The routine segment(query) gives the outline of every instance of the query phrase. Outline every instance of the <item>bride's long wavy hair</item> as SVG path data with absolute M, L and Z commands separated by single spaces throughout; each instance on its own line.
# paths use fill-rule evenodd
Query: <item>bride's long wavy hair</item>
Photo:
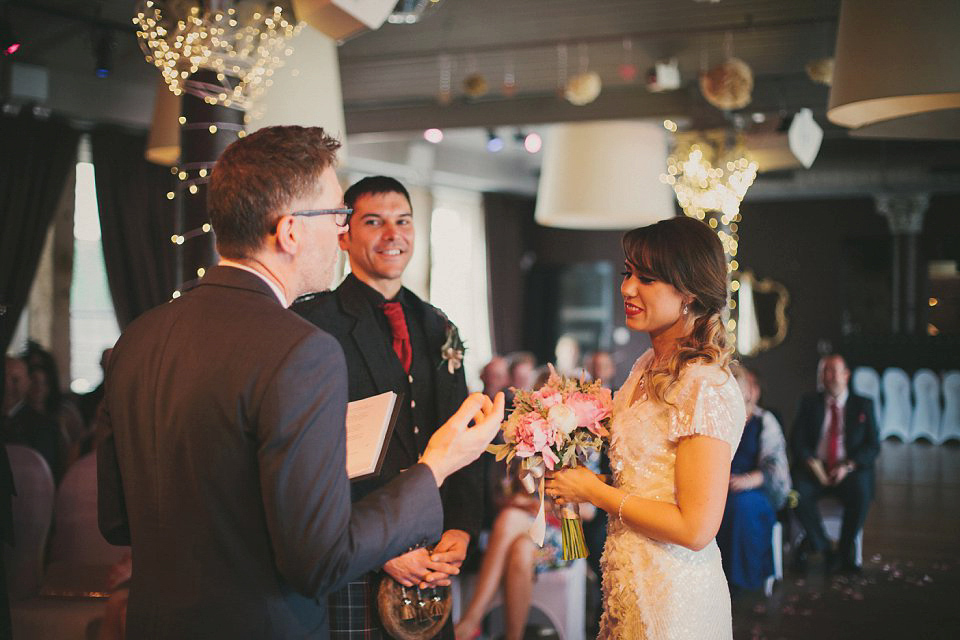
M 649 394 L 660 402 L 671 403 L 667 398 L 669 390 L 677 381 L 684 367 L 691 362 L 713 363 L 728 366 L 734 350 L 728 345 L 721 315 L 728 301 L 727 278 L 727 266 L 722 246 L 717 234 L 705 224 L 693 218 L 683 216 L 665 220 L 627 232 L 623 237 L 622 244 L 626 260 L 652 277 L 675 287 L 683 296 L 693 298 L 688 310 L 696 317 L 692 331 L 678 341 L 677 348 L 663 362 L 657 363 L 646 372 L 644 383 Z

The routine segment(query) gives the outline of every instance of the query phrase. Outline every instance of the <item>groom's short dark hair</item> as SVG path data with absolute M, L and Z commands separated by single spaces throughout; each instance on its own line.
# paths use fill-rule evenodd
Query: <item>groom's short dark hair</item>
M 340 142 L 320 127 L 274 126 L 263 128 L 230 144 L 217 161 L 211 176 L 207 196 L 208 211 L 216 237 L 218 253 L 227 258 L 242 258 L 257 252 L 280 216 L 288 212 L 283 210 L 291 201 L 319 189 L 321 175 L 326 168 L 335 165 Z
M 344 202 L 346 207 L 355 208 L 356 201 L 363 195 L 375 195 L 387 193 L 398 193 L 404 196 L 412 208 L 410 196 L 406 188 L 397 180 L 391 177 L 385 176 L 371 176 L 362 179 L 348 188 L 344 194 Z

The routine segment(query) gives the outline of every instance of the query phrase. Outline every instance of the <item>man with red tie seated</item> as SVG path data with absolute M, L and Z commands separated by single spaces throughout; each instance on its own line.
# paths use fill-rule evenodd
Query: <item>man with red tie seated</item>
M 850 371 L 842 356 L 834 354 L 822 358 L 820 369 L 821 392 L 804 396 L 793 425 L 790 444 L 793 461 L 794 488 L 800 494 L 796 513 L 807 534 L 795 559 L 796 568 L 801 571 L 806 569 L 807 554 L 811 552 L 826 552 L 828 569 L 840 569 L 850 572 L 860 572 L 855 553 L 855 540 L 865 522 L 874 487 L 874 463 L 879 451 L 879 439 L 872 400 L 849 392 Z M 843 508 L 841 533 L 836 554 L 831 551 L 817 503 L 825 494 L 839 498 Z
M 394 178 L 378 176 L 363 179 L 346 190 L 343 202 L 353 210 L 348 231 L 340 236 L 340 248 L 349 254 L 351 273 L 335 291 L 322 293 L 294 305 L 294 310 L 339 341 L 346 359 L 350 401 L 389 391 L 402 395 L 401 408 L 379 476 L 352 484 L 353 500 L 359 500 L 416 463 L 432 433 L 454 412 L 467 394 L 457 329 L 440 310 L 423 301 L 400 282 L 414 249 L 414 229 L 411 203 L 407 190 Z M 405 586 L 446 586 L 464 561 L 470 540 L 478 534 L 482 521 L 482 467 L 475 463 L 452 476 L 441 490 L 444 518 L 442 538 L 430 551 L 421 546 L 383 564 L 381 571 Z M 370 573 L 330 597 L 331 638 L 385 638 L 376 610 L 376 591 L 382 574 Z M 449 620 L 440 637 L 454 638 Z

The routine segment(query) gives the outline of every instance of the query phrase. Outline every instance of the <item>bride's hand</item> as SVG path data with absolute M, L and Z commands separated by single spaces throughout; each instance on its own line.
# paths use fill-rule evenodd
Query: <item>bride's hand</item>
M 547 495 L 551 496 L 557 504 L 589 502 L 594 503 L 594 490 L 602 481 L 599 476 L 585 467 L 563 469 L 558 471 L 547 471 L 545 490 Z

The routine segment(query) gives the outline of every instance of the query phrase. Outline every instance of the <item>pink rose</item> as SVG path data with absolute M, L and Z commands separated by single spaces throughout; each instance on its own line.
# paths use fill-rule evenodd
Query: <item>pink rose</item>
M 523 416 L 517 425 L 515 433 L 516 443 L 515 447 L 517 458 L 528 458 L 538 453 L 543 456 L 545 466 L 549 469 L 553 469 L 555 464 L 560 461 L 559 457 L 552 451 L 551 446 L 556 443 L 558 435 L 554 428 L 541 416 L 536 413 L 530 413 Z
M 552 431 L 547 423 L 539 414 L 529 413 L 522 416 L 516 427 L 515 435 L 517 456 L 522 458 L 529 457 L 539 452 L 547 445 L 548 433 Z
M 610 415 L 611 409 L 611 395 L 609 389 L 600 389 L 597 395 L 578 392 L 572 393 L 565 403 L 576 414 L 578 426 L 586 427 L 594 434 L 600 436 L 609 436 L 608 431 L 599 423 Z
M 532 393 L 532 399 L 535 401 L 539 401 L 544 409 L 549 410 L 551 407 L 562 403 L 562 395 L 558 392 L 545 386 L 538 390 Z
M 560 462 L 560 458 L 556 455 L 550 447 L 545 447 L 542 452 L 544 463 L 547 469 L 552 470 L 554 469 L 556 464 Z

